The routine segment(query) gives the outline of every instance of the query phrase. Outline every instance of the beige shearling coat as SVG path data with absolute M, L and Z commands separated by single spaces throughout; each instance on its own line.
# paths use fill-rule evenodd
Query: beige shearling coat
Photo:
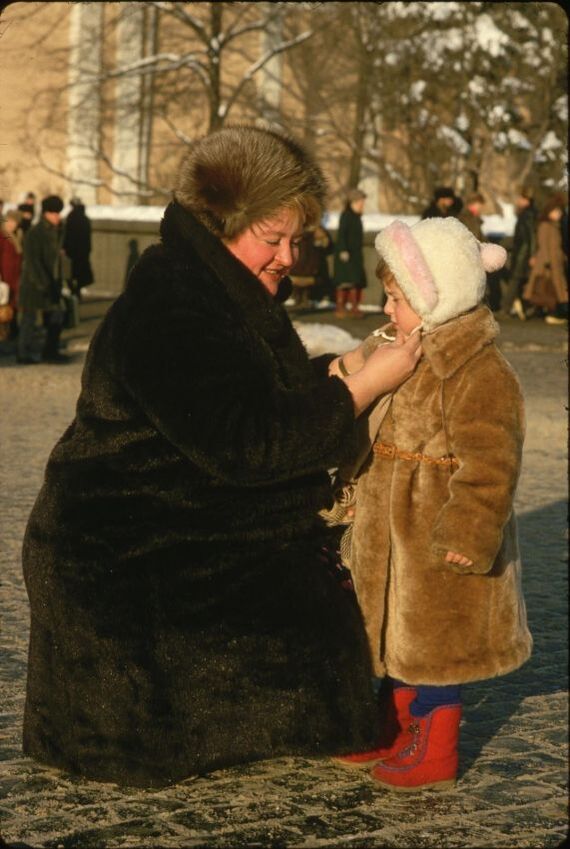
M 522 393 L 514 372 L 493 342 L 499 330 L 489 310 L 482 306 L 443 325 L 423 337 L 423 357 L 413 375 L 394 394 L 369 461 L 359 481 L 351 550 L 351 567 L 356 591 L 364 616 L 376 674 L 390 676 L 411 684 L 457 684 L 493 677 L 514 670 L 528 659 L 532 646 L 521 587 L 521 566 L 512 504 L 520 469 L 525 426 Z M 474 562 L 470 568 L 444 562 L 448 550 L 464 554 Z M 387 456 L 393 449 L 378 446 L 393 446 L 405 455 Z
M 533 267 L 523 293 L 524 298 L 532 301 L 538 276 L 544 275 L 545 271 L 550 271 L 557 300 L 560 304 L 568 302 L 568 285 L 564 268 L 564 254 L 562 246 L 562 234 L 559 222 L 549 221 L 542 221 L 538 224 L 537 239 L 537 250 Z

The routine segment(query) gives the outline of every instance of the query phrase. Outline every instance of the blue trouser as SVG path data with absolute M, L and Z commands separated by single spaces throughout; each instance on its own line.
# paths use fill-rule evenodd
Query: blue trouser
M 439 706 L 461 704 L 461 689 L 460 685 L 446 685 L 442 686 L 426 685 L 409 685 L 396 679 L 392 679 L 394 688 L 405 686 L 414 686 L 417 692 L 417 694 L 410 706 L 410 712 L 412 716 L 421 717 L 425 716 Z
M 413 716 L 420 717 L 425 716 L 437 707 L 444 705 L 454 705 L 461 704 L 461 685 L 455 685 L 436 686 L 432 685 L 409 685 L 404 682 L 397 679 L 386 679 L 392 682 L 393 688 L 407 687 L 412 686 L 416 689 L 417 694 L 410 707 L 410 711 Z M 379 694 L 384 678 L 375 677 L 373 680 L 373 689 L 376 694 Z

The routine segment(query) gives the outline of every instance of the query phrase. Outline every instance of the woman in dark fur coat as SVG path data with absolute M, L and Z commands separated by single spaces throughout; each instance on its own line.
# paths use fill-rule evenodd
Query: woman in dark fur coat
M 224 766 L 280 755 L 315 755 L 358 750 L 376 741 L 377 721 L 365 633 L 354 597 L 318 559 L 328 533 L 317 512 L 331 500 L 328 472 L 352 446 L 355 415 L 411 374 L 419 355 L 416 341 L 381 349 L 358 363 L 357 373 L 339 378 L 335 355 L 310 360 L 281 303 L 303 229 L 318 220 L 325 187 L 320 170 L 294 141 L 264 129 L 225 128 L 193 144 L 162 222 L 160 243 L 147 248 L 131 273 L 125 292 L 114 303 L 94 336 L 86 360 L 75 418 L 54 448 L 26 532 L 23 551 L 25 578 L 31 606 L 31 631 L 24 736 L 25 754 L 89 778 L 143 786 L 158 786 Z

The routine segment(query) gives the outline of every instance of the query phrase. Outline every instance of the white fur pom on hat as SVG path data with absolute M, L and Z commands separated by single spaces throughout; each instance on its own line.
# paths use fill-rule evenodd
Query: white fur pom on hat
M 375 240 L 375 247 L 390 269 L 412 308 L 420 316 L 427 331 L 475 307 L 483 300 L 486 286 L 486 272 L 496 271 L 505 264 L 507 257 L 506 249 L 491 243 L 480 243 L 464 225 L 453 217 L 425 219 L 410 227 L 397 219 L 378 234 Z

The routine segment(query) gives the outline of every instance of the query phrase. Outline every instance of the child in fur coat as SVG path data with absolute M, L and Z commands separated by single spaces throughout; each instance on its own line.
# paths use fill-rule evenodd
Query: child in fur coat
M 338 758 L 347 765 L 373 765 L 372 776 L 382 785 L 393 790 L 440 789 L 456 783 L 462 684 L 508 673 L 528 660 L 532 645 L 521 588 L 521 566 L 512 504 L 520 469 L 524 432 L 524 407 L 518 379 L 494 343 L 498 328 L 489 309 L 482 305 L 487 273 L 503 266 L 507 253 L 497 245 L 481 243 L 456 219 L 425 219 L 411 228 L 397 220 L 378 235 L 375 244 L 380 258 L 377 271 L 387 294 L 386 312 L 398 332 L 407 335 L 421 326 L 423 357 L 413 375 L 395 392 L 358 486 L 351 555 L 352 576 L 366 625 L 376 675 L 383 679 L 385 704 L 384 735 L 376 750 Z

